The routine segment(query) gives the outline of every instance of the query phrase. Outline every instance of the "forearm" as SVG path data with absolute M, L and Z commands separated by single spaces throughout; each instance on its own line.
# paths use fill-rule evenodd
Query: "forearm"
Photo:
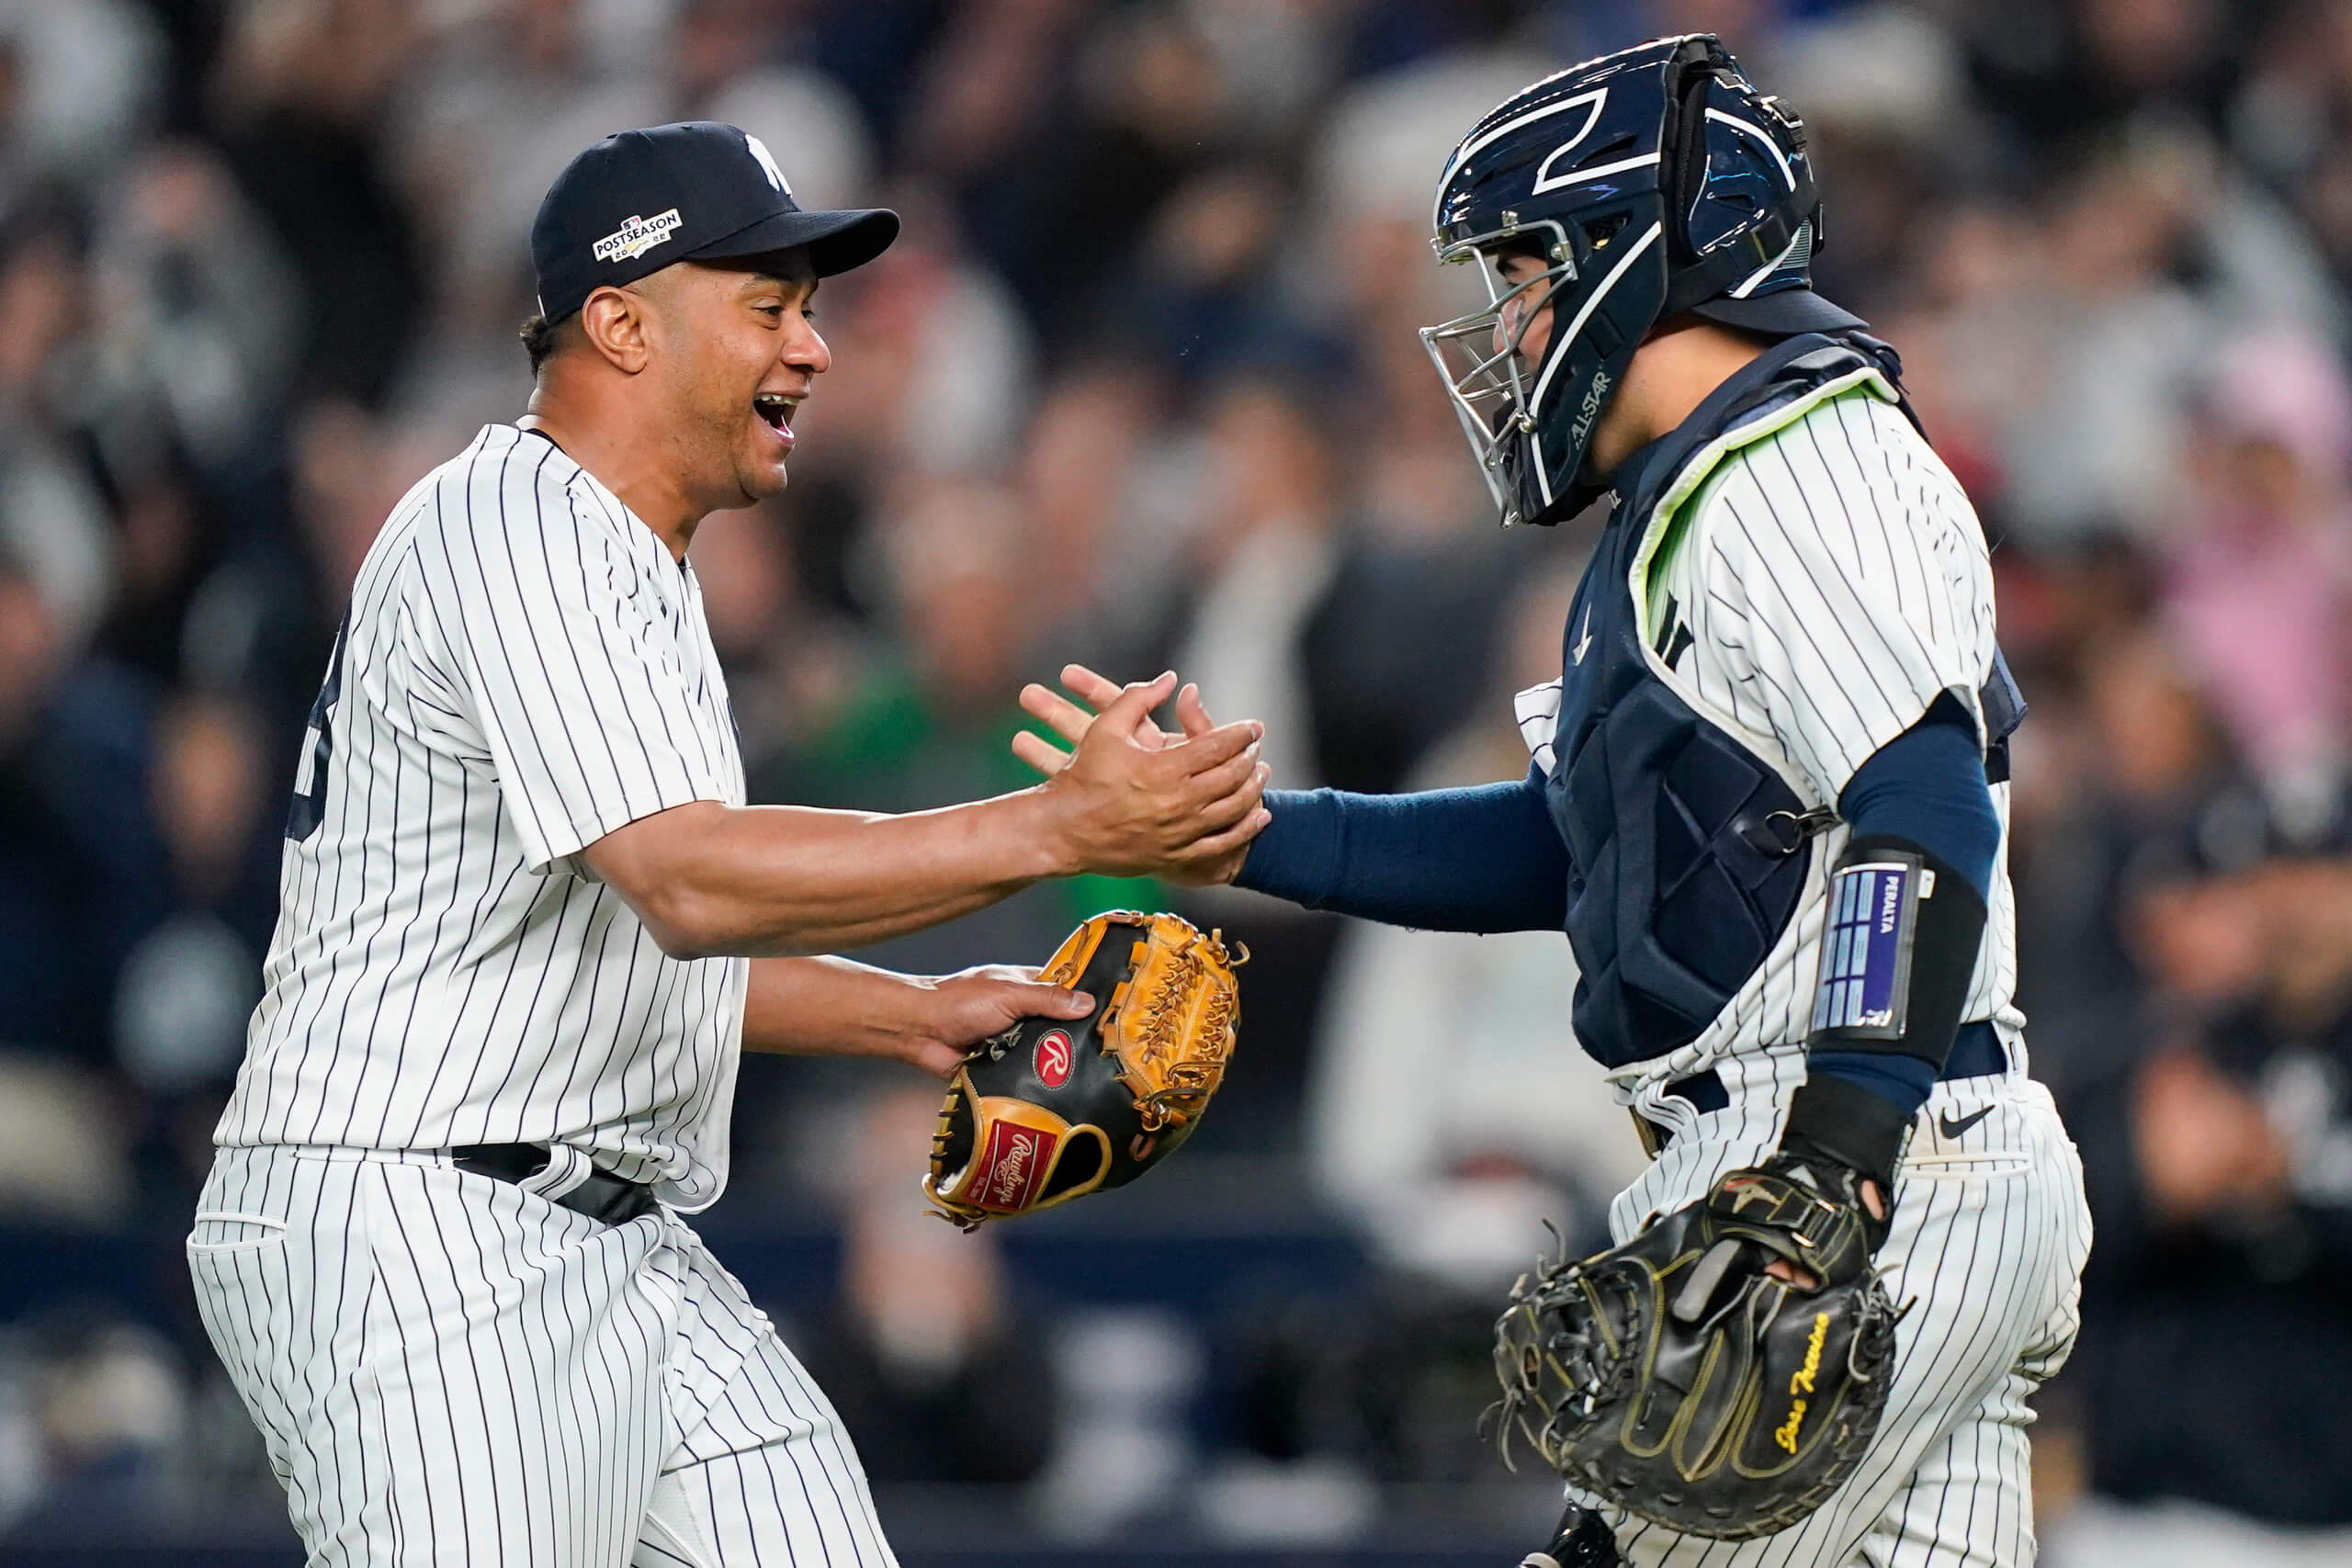
M 1839 810 L 1859 842 L 1902 845 L 1953 870 L 1974 898 L 1974 910 L 1943 939 L 1949 952 L 1917 953 L 1914 974 L 1939 959 L 1953 1009 L 1962 1002 L 1977 952 L 2000 840 L 2000 821 L 1984 778 L 1982 756 L 1967 717 L 1941 702 L 1927 717 L 1863 763 L 1840 796 Z M 1815 1041 L 1811 1055 L 1813 1071 L 1845 1077 L 1885 1100 L 1908 1116 L 1925 1101 L 1950 1053 L 1961 1018 L 1955 1010 L 1946 1018 L 1930 1004 L 1903 1042 L 1856 1051 L 1834 1040 Z M 1930 924 L 1925 905 L 1921 916 L 1923 938 Z
M 1808 1078 L 1791 1101 L 1781 1145 L 1785 1151 L 1823 1153 L 1882 1183 L 1891 1181 L 1905 1132 L 1946 1069 L 1964 1012 L 1987 919 L 1986 900 L 1998 852 L 2001 825 L 1987 786 L 1973 727 L 1956 705 L 1939 702 L 1926 717 L 1867 761 L 1840 795 L 1839 810 L 1853 833 L 1831 876 L 1831 901 L 1853 898 L 1875 913 L 1860 926 L 1861 941 L 1843 949 L 1833 976 L 1827 954 L 1808 1051 Z M 1885 940 L 1894 910 L 1909 899 L 1908 937 Z M 1873 1013 L 1866 998 L 1896 998 Z
M 1266 798 L 1273 821 L 1252 844 L 1236 882 L 1304 905 L 1412 928 L 1482 932 L 1563 929 L 1568 863 L 1550 818 L 1540 773 L 1519 783 L 1385 796 L 1332 791 L 1270 792 Z
M 941 1078 L 950 1077 L 971 1048 L 1030 1016 L 1075 1021 L 1092 1011 L 1092 997 L 1038 981 L 1032 971 L 995 964 L 935 978 L 893 973 L 837 957 L 756 959 L 750 965 L 742 1043 L 749 1050 L 792 1054 L 862 1056 L 901 1062 Z
M 837 956 L 759 958 L 750 964 L 741 1044 L 744 1050 L 782 1054 L 900 1057 L 910 1041 L 924 1038 L 934 1030 L 930 1006 L 936 986 L 931 979 L 884 970 Z
M 610 884 L 634 890 L 629 900 L 665 950 L 675 956 L 808 954 L 862 945 L 937 924 L 988 905 L 1036 881 L 1080 869 L 1065 859 L 1041 789 L 963 805 L 898 816 L 795 807 L 728 807 L 699 802 L 660 816 L 694 815 L 634 841 L 644 823 L 632 824 L 592 848 L 590 861 Z

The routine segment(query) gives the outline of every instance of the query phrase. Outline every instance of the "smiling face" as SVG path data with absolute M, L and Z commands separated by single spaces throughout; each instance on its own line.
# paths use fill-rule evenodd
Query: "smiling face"
M 645 387 L 666 455 L 682 489 L 705 511 L 747 506 L 785 488 L 793 414 L 831 360 L 812 321 L 817 280 L 802 250 L 730 266 L 681 263 L 645 278 L 635 288 L 652 303 L 646 335 Z

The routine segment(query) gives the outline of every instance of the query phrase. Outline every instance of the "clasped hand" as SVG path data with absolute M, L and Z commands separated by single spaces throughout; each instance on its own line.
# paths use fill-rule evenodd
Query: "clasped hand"
M 1015 736 L 1012 750 L 1047 779 L 1044 789 L 1057 799 L 1082 869 L 1109 874 L 1152 875 L 1195 886 L 1232 880 L 1251 841 L 1272 818 L 1261 802 L 1270 772 L 1258 756 L 1262 726 L 1253 721 L 1214 725 L 1193 684 L 1177 691 L 1173 672 L 1123 687 L 1080 664 L 1066 666 L 1061 677 L 1077 702 L 1034 682 L 1021 693 L 1022 706 L 1071 744 L 1069 752 L 1030 731 Z M 1148 716 L 1173 693 L 1179 731 L 1163 731 Z

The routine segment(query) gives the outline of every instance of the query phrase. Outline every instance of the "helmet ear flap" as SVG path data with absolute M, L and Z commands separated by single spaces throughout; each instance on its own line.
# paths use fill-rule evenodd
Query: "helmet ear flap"
M 1668 144 L 1662 149 L 1661 165 L 1668 173 L 1666 192 L 1667 237 L 1678 264 L 1688 265 L 1698 260 L 1698 251 L 1689 228 L 1697 193 L 1702 188 L 1707 171 L 1707 142 L 1705 118 L 1710 85 L 1719 78 L 1719 70 L 1711 55 L 1684 63 L 1669 84 L 1676 107 L 1663 129 Z

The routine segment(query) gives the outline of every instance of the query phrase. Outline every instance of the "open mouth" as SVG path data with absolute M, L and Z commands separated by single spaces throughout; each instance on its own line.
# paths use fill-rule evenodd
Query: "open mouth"
M 789 427 L 795 401 L 782 394 L 763 392 L 755 396 L 752 404 L 754 412 L 789 446 L 794 440 Z

